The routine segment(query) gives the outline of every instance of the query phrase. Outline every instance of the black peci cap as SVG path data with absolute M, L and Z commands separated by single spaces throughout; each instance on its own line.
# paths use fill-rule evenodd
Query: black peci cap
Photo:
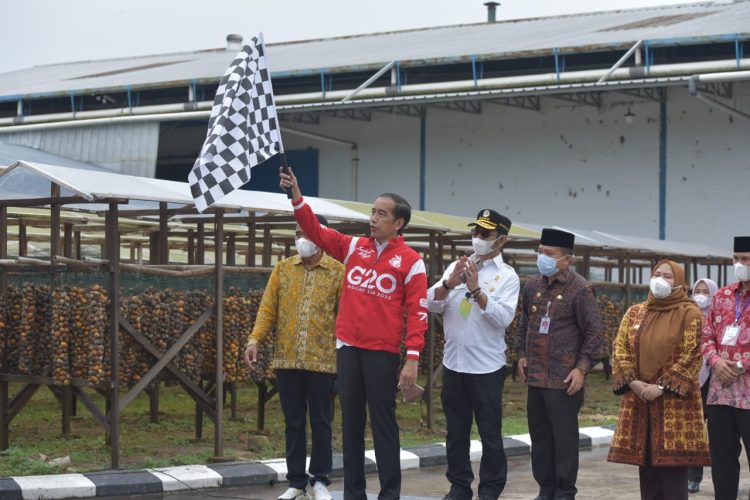
M 736 236 L 734 239 L 734 252 L 750 252 L 750 236 Z
M 574 234 L 560 230 L 548 228 L 543 228 L 542 231 L 540 244 L 542 245 L 570 249 L 574 249 L 574 242 L 575 238 Z
M 478 212 L 476 221 L 468 224 L 468 226 L 477 226 L 492 230 L 496 230 L 500 234 L 508 234 L 511 227 L 511 223 L 510 219 L 491 209 L 483 209 Z

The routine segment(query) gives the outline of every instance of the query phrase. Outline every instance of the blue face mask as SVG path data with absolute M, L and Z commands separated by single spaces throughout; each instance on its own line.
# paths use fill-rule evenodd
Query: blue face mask
M 537 264 L 539 271 L 545 276 L 550 277 L 558 272 L 557 264 L 557 260 L 547 255 L 543 254 L 538 254 Z

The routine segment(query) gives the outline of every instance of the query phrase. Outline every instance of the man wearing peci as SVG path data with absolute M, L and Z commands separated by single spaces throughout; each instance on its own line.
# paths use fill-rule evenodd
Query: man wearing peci
M 531 452 L 533 476 L 539 485 L 538 500 L 566 500 L 575 498 L 578 467 L 578 447 L 579 433 L 577 416 L 583 401 L 585 378 L 595 362 L 600 359 L 603 341 L 600 316 L 593 289 L 583 277 L 570 268 L 573 260 L 574 234 L 560 230 L 544 228 L 538 249 L 537 264 L 540 274 L 531 277 L 525 285 L 522 295 L 522 315 L 519 322 L 517 343 L 518 363 L 518 375 L 528 385 L 527 416 L 532 445 Z
M 300 226 L 313 242 L 345 265 L 345 275 L 336 324 L 338 386 L 342 409 L 344 469 L 344 500 L 367 500 L 364 469 L 364 439 L 367 416 L 369 412 L 380 485 L 379 500 L 397 500 L 400 496 L 401 484 L 399 428 L 396 419 L 396 394 L 398 385 L 408 390 L 416 381 L 419 356 L 423 347 L 428 315 L 426 298 L 427 280 L 424 263 L 418 253 L 406 245 L 402 234 L 410 219 L 412 207 L 401 197 L 392 193 L 381 194 L 374 202 L 370 219 L 370 237 L 352 237 L 319 225 L 312 210 L 303 197 L 291 168 L 287 173 L 280 169 L 280 187 L 291 190 L 295 216 Z M 407 358 L 399 375 L 400 353 L 404 330 Z
M 470 257 L 463 256 L 447 268 L 441 280 L 428 291 L 428 306 L 432 312 L 444 314 L 443 386 L 441 396 L 447 427 L 446 449 L 448 466 L 446 476 L 452 486 L 444 500 L 471 500 L 473 496 L 471 485 L 474 478 L 470 457 L 471 423 L 475 419 L 482 443 L 482 455 L 479 473 L 478 500 L 496 500 L 503 490 L 507 479 L 507 463 L 502 440 L 502 396 L 506 371 L 506 350 L 505 331 L 514 319 L 520 284 L 518 276 L 512 267 L 504 263 L 501 253 L 511 226 L 510 220 L 491 209 L 482 209 L 471 224 L 473 253 Z
M 701 350 L 704 360 L 711 368 L 710 382 L 706 404 L 708 413 L 708 434 L 712 465 L 712 478 L 716 500 L 733 500 L 737 498 L 740 473 L 740 455 L 742 447 L 740 441 L 744 444 L 746 455 L 750 455 L 750 354 L 750 235 L 734 238 L 734 269 L 738 281 L 718 290 L 714 296 L 704 324 Z

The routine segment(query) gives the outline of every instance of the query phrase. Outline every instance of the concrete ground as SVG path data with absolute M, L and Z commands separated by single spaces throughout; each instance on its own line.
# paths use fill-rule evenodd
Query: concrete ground
M 640 500 L 637 467 L 606 462 L 608 447 L 599 447 L 591 450 L 581 450 L 580 455 L 580 466 L 577 486 L 579 490 L 578 500 Z M 189 492 L 184 491 L 161 495 L 142 495 L 117 498 L 132 500 L 137 498 L 142 500 L 163 499 L 168 500 L 208 498 L 270 500 L 275 500 L 286 488 L 286 484 L 278 484 L 271 486 L 240 488 L 224 488 L 220 490 L 205 490 Z M 404 471 L 402 481 L 402 498 L 416 500 L 427 498 L 440 500 L 450 487 L 445 477 L 445 468 L 443 466 Z M 508 482 L 501 498 L 511 500 L 532 500 L 538 492 L 537 486 L 532 477 L 529 456 L 509 458 Z M 714 499 L 710 468 L 706 467 L 700 493 L 690 495 L 691 500 Z M 747 500 L 750 489 L 750 474 L 743 452 L 739 499 Z M 335 500 L 342 499 L 343 478 L 334 478 L 329 488 L 333 494 Z M 378 483 L 377 474 L 369 474 L 368 479 L 368 492 L 373 500 L 377 497 Z M 475 476 L 478 477 L 478 463 L 474 463 Z

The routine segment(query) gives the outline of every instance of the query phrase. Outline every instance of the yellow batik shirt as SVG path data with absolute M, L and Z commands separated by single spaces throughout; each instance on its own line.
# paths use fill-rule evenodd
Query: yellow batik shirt
M 324 253 L 319 262 L 309 272 L 298 255 L 283 260 L 274 267 L 263 295 L 249 343 L 259 343 L 276 329 L 276 338 L 274 355 L 272 369 L 300 369 L 328 373 L 336 373 L 336 348 L 335 325 L 344 267 L 341 263 Z

